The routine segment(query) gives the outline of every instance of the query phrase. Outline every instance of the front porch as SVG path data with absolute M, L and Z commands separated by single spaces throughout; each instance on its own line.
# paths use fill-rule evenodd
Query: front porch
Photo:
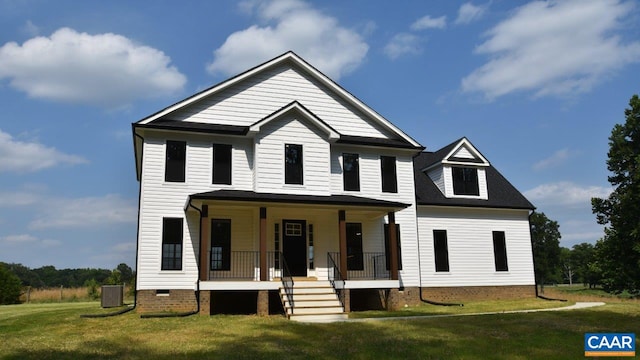
M 208 192 L 204 199 L 190 199 L 186 210 L 194 209 L 199 213 L 198 250 L 199 287 L 201 291 L 259 291 L 258 309 L 268 307 L 268 296 L 259 293 L 278 290 L 286 296 L 282 302 L 294 307 L 292 299 L 293 289 L 300 280 L 314 280 L 328 282 L 340 298 L 345 311 L 349 312 L 349 305 L 344 300 L 350 289 L 397 289 L 401 286 L 398 279 L 399 259 L 399 234 L 395 221 L 395 211 L 407 205 L 379 200 L 366 199 L 365 204 L 359 205 L 351 196 L 336 202 L 335 197 L 317 197 L 271 194 L 279 202 L 257 204 L 248 198 L 229 200 L 225 192 L 222 200 Z M 266 298 L 267 305 L 259 305 Z

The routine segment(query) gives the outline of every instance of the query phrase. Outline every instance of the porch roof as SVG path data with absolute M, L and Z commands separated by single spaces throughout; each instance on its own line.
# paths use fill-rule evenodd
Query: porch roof
M 254 191 L 234 190 L 217 190 L 206 192 L 193 194 L 189 196 L 189 203 L 193 200 L 213 200 L 236 201 L 278 203 L 310 204 L 315 205 L 336 205 L 402 209 L 409 207 L 411 204 L 347 195 L 331 195 L 327 196 L 294 194 L 264 193 L 259 193 Z

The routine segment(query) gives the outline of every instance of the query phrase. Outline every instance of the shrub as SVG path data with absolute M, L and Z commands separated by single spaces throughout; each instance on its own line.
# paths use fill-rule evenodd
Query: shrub
M 20 279 L 14 274 L 8 270 L 0 263 L 0 305 L 11 304 L 16 304 L 20 303 L 20 298 L 22 287 Z
M 95 300 L 96 300 L 100 298 L 99 285 L 95 279 L 90 279 L 85 282 L 85 287 L 87 287 L 87 293 L 90 299 Z

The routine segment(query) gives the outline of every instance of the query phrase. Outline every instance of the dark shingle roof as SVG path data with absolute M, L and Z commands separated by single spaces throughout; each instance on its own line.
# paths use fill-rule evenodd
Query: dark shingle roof
M 460 198 L 446 198 L 432 180 L 422 170 L 442 160 L 453 148 L 460 141 L 457 141 L 435 152 L 423 152 L 414 158 L 414 177 L 416 189 L 416 199 L 418 205 L 430 205 L 495 208 L 528 209 L 535 209 L 535 206 L 528 201 L 523 195 L 492 166 L 486 167 L 486 176 L 488 191 L 488 200 Z
M 333 195 L 327 196 L 292 194 L 266 193 L 260 193 L 252 191 L 236 190 L 217 190 L 213 191 L 205 192 L 190 195 L 190 200 L 219 200 L 238 201 L 261 202 L 289 203 L 327 205 L 361 206 L 368 207 L 399 208 L 405 208 L 411 205 L 409 204 L 348 195 Z

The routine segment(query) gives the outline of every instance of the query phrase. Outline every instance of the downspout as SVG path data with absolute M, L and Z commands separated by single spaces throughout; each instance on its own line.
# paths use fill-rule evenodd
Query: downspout
M 420 301 L 428 304 L 440 306 L 459 306 L 461 307 L 465 305 L 461 303 L 448 303 L 438 302 L 431 300 L 425 299 L 423 296 L 422 279 L 421 266 L 422 258 L 422 254 L 420 250 L 420 243 L 418 227 L 418 212 L 417 197 L 416 199 L 416 233 L 417 239 L 418 261 L 418 265 L 419 287 L 419 293 Z M 420 154 L 420 153 L 414 155 L 414 159 Z M 414 182 L 416 180 L 414 177 Z M 414 186 L 415 189 L 415 183 Z
M 136 145 L 135 138 L 139 138 L 142 142 L 141 161 L 140 160 L 141 168 L 141 177 L 139 180 L 138 209 L 138 216 L 137 214 L 138 221 L 136 235 L 136 253 L 135 266 L 136 270 L 135 275 L 135 285 L 137 288 L 138 264 L 139 241 L 140 223 L 141 192 L 142 178 L 142 168 L 144 153 L 144 138 L 140 135 L 135 132 L 135 124 L 132 124 L 132 131 L 134 136 L 134 140 L 133 145 L 135 154 L 135 149 Z M 114 316 L 123 314 L 131 311 L 137 308 L 137 290 L 138 289 L 134 288 L 134 303 L 132 307 L 128 307 L 115 312 L 100 314 L 81 314 L 80 317 L 83 318 L 97 318 Z M 137 167 L 137 158 L 136 160 L 136 169 Z
M 553 301 L 567 302 L 569 300 L 563 299 L 561 299 L 549 298 L 539 294 L 538 290 L 537 277 L 535 274 L 535 255 L 533 243 L 533 235 L 531 225 L 531 218 L 535 213 L 535 209 L 533 209 L 529 215 L 528 218 L 530 234 L 532 253 L 532 258 L 534 266 L 534 280 L 535 292 L 536 298 L 539 298 L 544 300 Z
M 200 313 L 200 281 L 199 277 L 200 271 L 200 261 L 197 261 L 198 277 L 196 284 L 195 296 L 197 305 L 195 310 L 187 312 L 177 313 L 169 313 L 147 314 L 143 314 L 139 317 L 144 318 L 161 318 L 180 317 L 184 317 L 194 315 Z M 202 210 L 192 205 L 190 198 L 187 206 L 196 210 L 200 215 L 199 219 L 203 218 L 202 217 Z M 200 233 L 198 245 L 198 249 L 200 249 L 200 243 L 202 240 L 202 234 Z

